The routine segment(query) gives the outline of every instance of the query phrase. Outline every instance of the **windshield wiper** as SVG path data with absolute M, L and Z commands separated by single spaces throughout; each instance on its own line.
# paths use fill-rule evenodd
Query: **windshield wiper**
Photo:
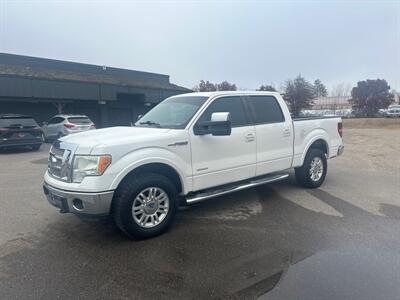
M 162 126 L 158 123 L 151 121 L 145 121 L 143 122 L 139 122 L 140 126 L 141 125 L 157 126 L 159 127 Z

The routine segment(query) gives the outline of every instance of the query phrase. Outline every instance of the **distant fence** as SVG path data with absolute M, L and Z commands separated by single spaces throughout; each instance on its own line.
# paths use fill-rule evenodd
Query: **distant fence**
M 314 116 L 337 116 L 344 117 L 348 118 L 355 117 L 355 114 L 354 114 L 352 109 L 322 109 L 316 110 L 303 110 L 300 114 L 305 117 Z
M 349 108 L 350 109 L 319 109 L 305 110 L 301 111 L 300 116 L 306 117 L 319 116 L 339 116 L 345 118 L 363 118 L 367 117 L 365 112 L 359 111 L 354 110 Z M 380 109 L 374 116 L 370 116 L 367 118 L 376 118 L 389 117 L 400 118 L 400 106 L 397 104 L 398 108 L 392 107 L 393 108 L 385 109 Z

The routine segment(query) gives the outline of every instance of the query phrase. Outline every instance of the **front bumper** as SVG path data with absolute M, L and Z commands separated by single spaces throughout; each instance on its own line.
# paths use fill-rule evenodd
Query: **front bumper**
M 109 215 L 111 208 L 111 204 L 114 193 L 114 191 L 109 191 L 93 193 L 68 191 L 62 190 L 51 186 L 45 182 L 43 185 L 43 189 L 47 199 L 50 204 L 60 209 L 60 213 L 68 213 L 68 212 L 80 215 L 87 215 L 100 216 Z
M 43 143 L 42 138 L 38 138 L 22 139 L 12 139 L 10 138 L 6 139 L 7 138 L 0 140 L 0 148 L 15 147 L 34 146 L 39 145 Z

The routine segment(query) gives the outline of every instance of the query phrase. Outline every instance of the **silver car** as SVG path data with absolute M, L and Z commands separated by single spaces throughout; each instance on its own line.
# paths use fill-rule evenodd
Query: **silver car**
M 42 131 L 43 129 L 43 141 L 50 141 L 58 139 L 60 137 L 71 134 L 85 131 L 95 129 L 95 125 L 87 116 L 83 115 L 57 115 L 53 117 L 47 122 L 43 122 Z
M 392 107 L 394 108 L 389 108 L 386 112 L 386 117 L 391 118 L 396 118 L 400 117 L 400 107 Z

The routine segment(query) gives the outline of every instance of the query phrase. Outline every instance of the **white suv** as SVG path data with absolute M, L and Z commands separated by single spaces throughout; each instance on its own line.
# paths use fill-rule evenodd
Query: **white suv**
M 43 122 L 42 131 L 43 129 L 43 140 L 46 141 L 51 140 L 55 140 L 59 138 L 70 134 L 77 133 L 89 130 L 96 128 L 94 123 L 85 115 L 57 115 L 53 117 L 47 122 Z

